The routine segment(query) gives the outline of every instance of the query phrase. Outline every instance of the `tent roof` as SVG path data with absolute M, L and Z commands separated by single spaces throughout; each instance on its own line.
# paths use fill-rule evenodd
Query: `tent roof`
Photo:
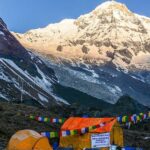
M 17 132 L 11 137 L 11 138 L 8 144 L 8 148 L 6 149 L 11 150 L 38 150 L 36 149 L 52 150 L 52 148 L 50 144 L 49 146 L 49 142 L 47 138 L 45 137 L 43 137 L 38 133 L 32 130 L 22 130 Z
M 82 118 L 76 117 L 72 117 L 70 118 L 65 122 L 61 128 L 62 131 L 69 130 L 76 130 L 87 127 L 97 125 L 102 123 L 107 122 L 105 126 L 94 130 L 91 132 L 93 133 L 97 132 L 98 133 L 110 132 L 111 131 L 113 126 L 117 121 L 117 119 L 115 118 Z

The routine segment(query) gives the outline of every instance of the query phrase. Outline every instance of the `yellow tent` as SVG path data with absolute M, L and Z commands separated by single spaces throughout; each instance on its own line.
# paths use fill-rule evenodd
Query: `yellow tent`
M 90 148 L 94 148 L 93 145 L 93 143 L 97 145 L 97 144 L 101 143 L 106 142 L 106 139 L 103 138 L 105 138 L 107 138 L 110 144 L 115 144 L 119 146 L 123 147 L 124 143 L 123 142 L 123 131 L 118 122 L 116 118 L 77 118 L 71 117 L 65 122 L 61 128 L 61 132 L 69 130 L 80 130 L 86 127 L 95 126 L 97 125 L 105 122 L 106 123 L 105 126 L 101 127 L 91 131 L 90 132 L 85 134 L 65 136 L 66 137 L 61 136 L 60 139 L 60 147 L 67 147 L 65 148 L 71 147 L 77 150 L 79 149 Z M 101 148 L 101 150 L 108 150 L 109 148 L 109 146 Z M 96 146 L 95 148 L 97 148 Z M 102 141 L 99 141 L 100 140 Z
M 41 135 L 34 131 L 30 130 L 21 130 L 23 131 L 18 131 L 17 133 L 12 136 L 9 142 L 7 150 L 53 150 L 51 146 L 50 147 L 49 142 L 47 138 L 46 137 L 42 137 Z

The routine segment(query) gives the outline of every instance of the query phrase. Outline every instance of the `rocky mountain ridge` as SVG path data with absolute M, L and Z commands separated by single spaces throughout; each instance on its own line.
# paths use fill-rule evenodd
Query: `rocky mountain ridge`
M 136 14 L 132 12 L 123 4 L 113 1 L 109 1 L 102 4 L 88 14 L 80 16 L 80 17 L 74 20 L 67 19 L 55 24 L 51 24 L 42 29 L 31 30 L 24 34 L 13 33 L 16 39 L 2 26 L 1 29 L 4 29 L 7 36 L 8 40 L 5 40 L 5 36 L 1 33 L 1 44 L 2 50 L 0 51 L 2 56 L 6 58 L 1 61 L 4 69 L 4 63 L 6 68 L 16 66 L 11 62 L 6 59 L 13 59 L 13 62 L 23 69 L 24 75 L 30 76 L 30 82 L 35 83 L 34 85 L 52 96 L 62 101 L 62 99 L 73 102 L 80 101 L 82 102 L 86 99 L 94 104 L 98 99 L 100 103 L 103 101 L 107 103 L 115 104 L 119 98 L 125 95 L 128 95 L 143 105 L 150 106 L 150 72 L 149 67 L 150 63 L 149 42 L 150 28 L 149 30 L 150 19 Z M 46 102 L 47 100 L 40 95 L 35 96 L 41 99 Z M 22 92 L 19 91 L 19 99 Z M 19 89 L 22 87 L 20 82 Z M 70 91 L 71 95 L 66 90 Z M 26 50 L 22 47 L 26 47 Z M 14 56 L 11 58 L 8 56 Z M 19 69 L 15 68 L 15 71 Z
M 56 105 L 60 105 L 68 102 L 66 102 L 62 100 L 51 92 L 51 85 L 57 81 L 57 79 L 53 70 L 45 65 L 45 64 L 40 58 L 24 48 L 11 33 L 10 33 L 2 19 L 0 19 L 0 99 L 2 100 L 20 103 L 32 103 L 35 105 L 41 105 L 45 107 L 47 106 L 51 107 Z
M 150 89 L 150 18 L 138 15 L 132 12 L 123 4 L 113 1 L 107 1 L 98 6 L 95 10 L 76 19 L 65 19 L 59 23 L 47 25 L 47 27 L 28 31 L 25 34 L 13 33 L 18 40 L 26 47 L 44 57 L 43 61 L 49 66 L 53 68 L 60 84 L 64 86 L 76 89 L 94 97 L 104 100 L 110 103 L 116 103 L 119 98 L 124 95 L 128 95 L 145 105 L 149 105 L 150 94 L 147 89 Z
M 136 14 L 132 12 L 123 4 L 113 1 L 107 1 L 99 6 L 94 10 L 88 14 L 83 15 L 75 20 L 71 19 L 66 19 L 60 22 L 61 23 L 51 24 L 44 28 L 32 30 L 29 31 L 24 34 L 14 33 L 16 37 L 25 47 L 30 48 L 44 54 L 48 56 L 52 56 L 57 59 L 61 59 L 70 61 L 91 63 L 102 64 L 106 63 L 111 62 L 117 67 L 122 68 L 126 70 L 126 68 L 130 69 L 134 67 L 141 68 L 142 63 L 139 57 L 144 57 L 145 61 L 144 64 L 145 68 L 149 70 L 149 61 L 147 61 L 150 57 L 149 49 L 150 45 L 150 19 Z

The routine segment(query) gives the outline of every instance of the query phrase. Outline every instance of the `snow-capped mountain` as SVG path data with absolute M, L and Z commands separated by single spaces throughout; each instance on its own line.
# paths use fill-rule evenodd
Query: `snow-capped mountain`
M 100 63 L 105 63 L 111 61 L 118 66 L 125 67 L 136 63 L 140 63 L 140 60 L 136 62 L 136 61 L 141 55 L 144 56 L 144 54 L 148 57 L 150 57 L 146 52 L 149 52 L 150 36 L 150 19 L 133 13 L 124 5 L 120 3 L 113 1 L 108 1 L 99 6 L 93 11 L 88 14 L 80 16 L 77 20 L 68 19 L 64 20 L 59 23 L 49 25 L 45 28 L 31 30 L 24 34 L 16 34 L 16 36 L 22 44 L 29 48 L 33 49 L 48 55 L 48 54 L 56 57 L 70 60 L 81 61 L 86 61 Z
M 54 84 L 57 80 L 57 79 L 53 70 L 45 65 L 45 63 L 38 57 L 31 52 L 26 50 L 16 39 L 8 30 L 6 24 L 2 21 L 4 20 L 0 19 L 0 100 L 4 100 L 12 102 L 27 103 L 39 104 L 45 106 L 50 106 L 48 107 L 59 105 L 63 103 L 67 103 L 56 96 L 52 92 L 52 84 Z
M 132 12 L 123 4 L 113 1 L 107 1 L 88 14 L 83 15 L 76 19 L 65 19 L 59 23 L 47 25 L 47 27 L 28 31 L 25 34 L 13 33 L 18 40 L 27 48 L 39 53 L 44 56 L 43 61 L 54 70 L 60 84 L 64 86 L 73 88 L 81 91 L 99 99 L 102 99 L 110 103 L 115 103 L 120 96 L 125 95 L 129 95 L 144 105 L 150 105 L 150 39 L 150 18 L 138 15 Z

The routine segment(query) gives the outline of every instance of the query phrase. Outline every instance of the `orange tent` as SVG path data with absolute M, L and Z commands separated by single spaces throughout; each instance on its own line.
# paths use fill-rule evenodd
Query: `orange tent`
M 106 124 L 104 127 L 98 128 L 94 130 L 93 130 L 88 133 L 81 135 L 77 135 L 62 137 L 60 139 L 60 146 L 63 147 L 72 147 L 75 149 L 92 148 L 91 140 L 91 136 L 93 135 L 106 133 L 110 133 L 110 144 L 115 144 L 119 146 L 123 146 L 123 131 L 118 122 L 116 118 L 77 118 L 71 117 L 65 122 L 61 128 L 61 131 L 72 130 L 76 130 L 91 126 L 97 125 L 102 123 L 106 122 Z M 104 147 L 106 148 L 100 149 L 102 150 L 109 149 L 109 147 Z
M 49 142 L 47 138 L 45 137 L 43 137 L 38 133 L 34 131 L 30 130 L 21 130 L 23 131 L 18 131 L 17 133 L 12 136 L 9 142 L 7 150 L 52 150 L 52 148 L 49 144 Z

